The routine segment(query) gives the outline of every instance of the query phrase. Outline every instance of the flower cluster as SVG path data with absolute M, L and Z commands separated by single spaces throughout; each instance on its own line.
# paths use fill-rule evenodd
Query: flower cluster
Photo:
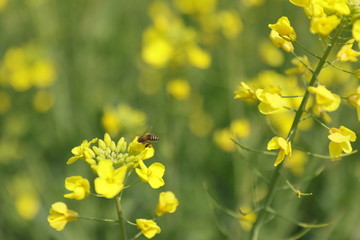
M 84 161 L 96 175 L 93 183 L 95 192 L 91 192 L 91 185 L 89 180 L 80 176 L 70 176 L 65 179 L 65 188 L 71 192 L 64 194 L 64 197 L 70 199 L 81 200 L 89 196 L 103 197 L 108 199 L 117 198 L 116 200 L 120 201 L 120 195 L 126 187 L 126 180 L 132 172 L 136 172 L 140 180 L 135 183 L 144 182 L 148 183 L 151 188 L 156 189 L 166 185 L 163 178 L 165 171 L 165 167 L 163 164 L 156 162 L 147 167 L 144 161 L 154 156 L 154 148 L 148 142 L 140 141 L 138 136 L 133 139 L 128 145 L 123 137 L 116 143 L 111 139 L 110 135 L 106 133 L 103 140 L 95 138 L 89 141 L 85 140 L 79 146 L 74 147 L 71 152 L 75 155 L 68 159 L 67 164 L 72 164 L 79 160 Z M 61 202 L 58 202 L 52 205 L 48 219 L 50 226 L 59 231 L 63 230 L 67 222 L 77 220 L 78 214 L 72 210 L 68 210 L 66 204 Z M 178 205 L 178 201 L 173 192 L 168 191 L 160 193 L 158 205 L 154 211 L 155 215 L 159 217 L 166 213 L 171 213 L 175 212 Z M 151 238 L 161 230 L 154 220 L 142 219 L 136 219 L 136 224 L 146 238 Z

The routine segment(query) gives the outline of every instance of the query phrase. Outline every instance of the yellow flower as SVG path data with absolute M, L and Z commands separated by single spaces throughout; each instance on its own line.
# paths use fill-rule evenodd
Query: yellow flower
M 177 79 L 170 81 L 167 85 L 167 89 L 168 93 L 178 100 L 184 100 L 188 98 L 190 94 L 191 88 L 188 81 L 184 79 Z
M 340 50 L 337 54 L 337 59 L 338 57 L 339 61 L 344 62 L 349 61 L 354 62 L 358 61 L 357 57 L 360 56 L 360 52 L 356 51 L 352 49 L 355 39 L 352 39 L 346 42 L 346 43 Z
M 282 49 L 287 52 L 292 52 L 294 49 L 293 44 L 290 42 L 281 37 L 277 31 L 271 30 L 270 35 L 271 36 L 269 36 L 275 47 L 282 48 Z
M 352 28 L 352 34 L 354 38 L 356 41 L 360 41 L 360 19 L 359 19 L 355 21 Z
M 313 18 L 311 21 L 311 26 L 310 30 L 313 34 L 318 33 L 322 36 L 324 37 L 327 36 L 337 27 L 341 20 L 335 15 L 330 15 L 332 16 L 324 16 Z
M 50 92 L 46 90 L 41 90 L 36 92 L 33 98 L 33 106 L 38 112 L 43 113 L 44 113 L 50 110 L 54 103 L 54 95 Z
M 222 30 L 223 34 L 226 38 L 230 39 L 234 38 L 239 34 L 243 27 L 243 25 L 239 16 L 237 12 L 235 11 L 230 10 L 226 10 L 219 13 L 217 18 L 220 26 Z
M 146 144 L 139 142 L 138 141 L 139 136 L 136 136 L 133 140 L 129 145 L 128 150 L 128 154 L 129 152 L 130 156 L 134 156 L 136 159 L 133 160 L 136 162 L 142 160 L 148 159 L 154 156 L 154 153 L 155 151 L 153 147 L 146 147 Z
M 310 6 L 310 1 L 312 0 L 290 0 L 291 3 L 297 6 L 306 8 Z
M 241 82 L 239 86 L 238 85 L 238 90 L 235 91 L 235 99 L 252 99 L 257 100 L 256 93 L 255 95 L 256 88 L 252 86 L 250 86 L 244 82 Z
M 102 195 L 107 198 L 112 198 L 119 194 L 123 189 L 124 185 L 124 181 L 125 175 L 127 171 L 127 166 L 125 165 L 119 168 L 115 169 L 113 168 L 113 164 L 111 160 L 101 160 L 98 164 L 97 168 L 96 169 L 99 177 L 94 180 L 95 190 L 98 194 Z
M 352 105 L 352 106 L 356 108 L 357 111 L 358 121 L 360 121 L 360 85 L 357 89 L 357 92 L 355 94 L 351 94 L 347 99 L 348 103 Z
M 336 158 L 340 156 L 342 152 L 349 153 L 353 152 L 352 151 L 352 147 L 350 143 L 356 141 L 356 134 L 351 130 L 341 125 L 339 129 L 335 128 L 331 128 L 329 131 L 329 135 L 328 138 L 330 139 L 329 148 L 329 152 L 331 157 Z M 337 160 L 339 159 L 335 159 L 333 160 Z
M 71 164 L 80 159 L 84 160 L 91 159 L 94 157 L 95 157 L 95 153 L 92 151 L 90 147 L 92 143 L 96 142 L 99 139 L 95 138 L 89 142 L 86 140 L 83 141 L 80 146 L 74 147 L 71 151 L 75 156 L 72 157 L 68 159 L 67 164 Z
M 285 158 L 285 156 L 291 156 L 292 150 L 291 146 L 291 142 L 288 141 L 281 137 L 274 137 L 268 142 L 267 149 L 267 150 L 271 150 L 280 149 L 279 153 L 276 160 L 274 164 L 274 166 L 278 166 Z
M 254 222 L 255 222 L 257 218 L 257 214 L 254 212 L 253 211 L 250 207 L 246 206 L 241 206 L 239 210 L 245 214 L 240 215 L 240 219 L 239 222 L 242 228 L 246 231 L 250 231 Z
M 295 150 L 292 154 L 290 159 L 289 160 L 284 162 L 285 167 L 291 171 L 294 176 L 302 176 L 305 170 L 305 165 L 308 161 L 308 157 L 304 152 Z
M 160 233 L 161 231 L 160 227 L 152 220 L 142 219 L 136 219 L 136 224 L 137 226 L 141 231 L 144 236 L 149 239 L 153 238 L 156 234 Z
M 325 86 L 319 85 L 316 87 L 308 87 L 309 92 L 312 93 L 316 94 L 316 104 L 326 111 L 330 112 L 334 111 L 339 107 L 341 100 L 341 98 L 337 95 L 328 90 Z
M 144 164 L 142 160 L 140 160 L 139 163 L 140 168 L 136 168 L 135 170 L 138 175 L 143 182 L 148 182 L 151 187 L 155 189 L 159 188 L 164 185 L 165 185 L 165 183 L 162 177 L 164 176 L 165 170 L 165 166 L 160 163 L 156 162 L 149 166 L 149 168 Z
M 306 55 L 302 56 L 304 57 L 294 58 L 291 61 L 291 63 L 296 66 L 294 68 L 286 69 L 285 73 L 290 75 L 295 74 L 301 74 L 306 75 L 310 73 L 308 67 L 310 67 L 310 63 Z
M 190 64 L 196 67 L 201 69 L 205 69 L 209 67 L 211 63 L 211 57 L 208 53 L 197 46 L 196 45 L 192 45 L 186 48 L 188 60 Z
M 166 213 L 173 213 L 176 211 L 177 207 L 179 204 L 178 199 L 176 198 L 174 193 L 170 191 L 166 191 L 168 192 L 161 192 L 159 196 L 159 200 L 155 211 L 156 216 L 160 217 Z
M 50 210 L 50 214 L 47 219 L 51 227 L 58 231 L 59 231 L 63 230 L 67 223 L 73 221 L 77 220 L 78 213 L 74 211 L 67 209 L 67 207 L 65 203 L 61 202 L 57 202 L 53 204 Z
M 88 196 L 90 193 L 90 184 L 88 180 L 79 176 L 73 176 L 71 177 L 67 177 L 65 180 L 65 188 L 70 191 L 74 191 L 72 193 L 64 194 L 64 197 L 67 198 L 72 199 L 81 200 Z
M 16 196 L 15 201 L 15 206 L 17 211 L 20 216 L 26 220 L 30 220 L 34 219 L 39 211 L 41 205 L 39 197 L 34 191 L 27 191 L 19 193 L 19 196 Z
M 256 96 L 261 103 L 258 106 L 259 111 L 263 114 L 271 114 L 281 109 L 286 103 L 282 97 L 281 96 L 281 90 L 279 87 L 271 86 L 269 87 L 264 88 L 266 89 L 257 89 L 256 92 Z
M 279 18 L 276 24 L 269 24 L 268 27 L 273 30 L 277 32 L 281 37 L 288 41 L 292 42 L 296 41 L 296 33 L 292 26 L 291 27 L 290 22 L 288 18 L 284 16 L 280 18 Z

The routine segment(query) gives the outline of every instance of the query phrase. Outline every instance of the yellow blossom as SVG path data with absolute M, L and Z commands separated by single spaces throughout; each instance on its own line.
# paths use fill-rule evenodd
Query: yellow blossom
M 136 219 L 136 224 L 137 226 L 141 231 L 144 236 L 149 239 L 153 238 L 156 234 L 160 233 L 161 231 L 160 227 L 152 220 L 142 219 Z
M 189 63 L 194 66 L 201 69 L 205 69 L 209 67 L 211 63 L 211 57 L 208 53 L 197 46 L 195 45 L 193 45 L 186 48 L 187 52 L 187 55 Z
M 50 214 L 47 219 L 51 227 L 58 231 L 59 231 L 63 230 L 67 223 L 73 221 L 77 220 L 78 213 L 74 211 L 68 209 L 65 203 L 61 202 L 57 202 L 53 204 L 50 210 Z
M 316 96 L 316 104 L 326 111 L 330 112 L 334 111 L 339 107 L 341 100 L 341 98 L 337 95 L 328 90 L 325 86 L 319 85 L 316 87 L 308 87 L 308 89 L 310 93 L 314 93 Z
M 356 108 L 357 112 L 358 121 L 360 121 L 360 86 L 359 86 L 356 93 L 350 95 L 347 99 L 348 103 L 352 105 L 352 106 Z
M 306 8 L 310 6 L 310 4 L 311 0 L 290 0 L 291 3 L 297 6 Z
M 99 140 L 96 137 L 89 142 L 86 140 L 83 141 L 80 146 L 74 147 L 71 151 L 75 156 L 72 157 L 68 159 L 67 164 L 71 164 L 80 159 L 84 160 L 91 159 L 94 157 L 95 157 L 95 153 L 90 149 L 91 144 Z
M 331 157 L 336 158 L 340 157 L 341 153 L 343 152 L 347 153 L 351 153 L 352 151 L 352 147 L 350 142 L 355 142 L 356 140 L 356 134 L 351 130 L 341 125 L 339 129 L 335 128 L 332 128 L 329 130 L 329 134 L 328 138 L 330 139 L 329 148 L 329 152 Z M 339 159 L 335 159 L 333 160 L 337 160 Z
M 258 106 L 259 111 L 263 114 L 271 114 L 278 111 L 283 107 L 284 107 L 286 103 L 282 97 L 281 96 L 281 90 L 279 87 L 271 86 L 269 87 L 264 88 L 266 89 L 257 89 L 256 92 L 256 96 L 261 103 Z
M 41 113 L 44 113 L 50 110 L 54 103 L 54 97 L 52 93 L 48 91 L 44 90 L 40 90 L 36 92 L 33 99 L 33 105 L 36 110 Z
M 268 41 L 263 41 L 260 45 L 259 51 L 258 51 L 260 55 L 263 62 L 272 67 L 279 67 L 283 64 L 284 60 L 284 56 L 283 52 L 276 47 Z
M 357 41 L 360 41 L 360 19 L 356 20 L 353 24 L 352 30 L 352 34 L 353 38 Z
M 173 192 L 169 191 L 165 192 L 162 192 L 160 193 L 158 203 L 155 212 L 156 216 L 160 217 L 166 213 L 173 213 L 176 211 L 177 207 L 179 204 L 178 200 Z
M 115 169 L 114 170 L 113 164 L 111 160 L 101 160 L 98 164 L 97 168 L 96 169 L 99 177 L 94 180 L 95 191 L 99 194 L 102 195 L 107 198 L 112 198 L 119 194 L 123 189 L 124 185 L 124 181 L 125 175 L 127 171 L 127 166 L 125 165 L 119 168 Z
M 291 146 L 291 142 L 288 141 L 281 137 L 274 137 L 268 142 L 267 149 L 267 150 L 271 150 L 280 149 L 279 153 L 276 160 L 274 164 L 274 166 L 278 166 L 285 158 L 285 156 L 291 156 L 292 150 Z
M 148 182 L 151 187 L 155 189 L 162 187 L 165 183 L 162 177 L 164 176 L 165 170 L 165 166 L 158 162 L 154 163 L 148 167 L 144 164 L 142 160 L 140 160 L 139 163 L 140 168 L 136 168 L 135 170 L 138 175 L 143 182 Z
M 170 81 L 167 85 L 167 90 L 175 99 L 180 100 L 184 100 L 188 98 L 191 90 L 191 88 L 188 81 L 184 79 L 177 79 Z
M 240 210 L 243 214 L 240 215 L 240 219 L 239 222 L 242 228 L 246 231 L 250 231 L 254 222 L 255 222 L 257 218 L 257 214 L 254 212 L 253 211 L 250 207 L 246 206 L 242 206 L 241 205 Z
M 90 193 L 90 184 L 88 180 L 80 176 L 73 176 L 71 177 L 67 177 L 65 180 L 65 188 L 70 191 L 74 191 L 72 193 L 64 194 L 64 197 L 67 198 L 72 199 L 81 200 L 88 196 Z
M 129 145 L 128 149 L 128 153 L 132 156 L 134 156 L 136 157 L 136 161 L 148 159 L 154 156 L 154 152 L 155 152 L 154 148 L 152 146 L 148 147 L 144 143 L 140 143 L 138 140 L 139 137 L 137 135 Z
M 290 42 L 281 37 L 277 31 L 271 30 L 270 35 L 271 36 L 269 36 L 273 43 L 275 47 L 281 48 L 285 51 L 288 52 L 292 52 L 294 49 L 293 44 Z
M 238 34 L 242 31 L 243 25 L 239 16 L 237 12 L 235 11 L 227 10 L 229 11 L 223 11 L 218 14 L 218 21 L 222 30 L 224 36 L 229 39 L 235 38 Z
M 306 55 L 303 56 L 298 58 L 293 58 L 291 61 L 292 64 L 296 66 L 294 68 L 286 69 L 285 73 L 290 75 L 295 74 L 301 74 L 306 75 L 310 73 L 308 67 L 310 67 L 310 63 Z
M 340 62 L 344 62 L 349 61 L 354 62 L 358 61 L 357 57 L 360 56 L 360 52 L 356 51 L 352 49 L 355 39 L 352 39 L 346 42 L 346 43 L 340 50 L 337 54 L 337 58 L 338 58 Z
M 256 88 L 252 86 L 250 86 L 244 82 L 241 82 L 239 86 L 238 85 L 238 90 L 235 91 L 235 99 L 250 99 L 257 100 L 256 93 Z
M 269 24 L 268 27 L 273 30 L 277 32 L 281 37 L 288 41 L 292 42 L 296 41 L 296 33 L 292 26 L 291 27 L 290 22 L 288 18 L 284 16 L 280 18 L 279 18 L 276 24 Z
M 34 219 L 39 210 L 41 205 L 40 203 L 39 196 L 33 191 L 23 191 L 23 192 L 18 195 L 20 196 L 16 196 L 15 201 L 15 206 L 18 213 L 23 219 L 30 220 Z
M 318 33 L 322 36 L 324 37 L 329 35 L 339 24 L 341 20 L 335 15 L 330 15 L 332 16 L 324 16 L 313 18 L 311 21 L 311 25 L 310 30 L 313 34 Z
M 293 175 L 295 176 L 299 176 L 303 175 L 305 169 L 305 165 L 308 161 L 309 158 L 308 157 L 304 152 L 295 150 L 292 154 L 290 159 L 289 160 L 284 162 L 285 167 L 290 170 Z
M 143 44 L 142 55 L 142 59 L 147 63 L 160 68 L 165 67 L 169 62 L 170 61 L 174 51 L 173 47 L 169 41 L 163 38 L 159 37 L 157 39 L 153 39 Z M 144 36 L 145 40 L 147 37 L 147 33 L 153 29 L 149 29 L 148 31 L 145 31 Z

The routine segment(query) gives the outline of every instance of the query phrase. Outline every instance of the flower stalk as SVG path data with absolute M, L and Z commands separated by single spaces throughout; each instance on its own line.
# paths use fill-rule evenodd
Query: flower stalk
M 119 227 L 120 227 L 121 236 L 121 240 L 127 240 L 127 237 L 125 225 L 123 215 L 121 204 L 121 194 L 116 197 L 115 198 L 115 202 L 117 211 Z
M 271 179 L 269 188 L 268 192 L 258 216 L 251 230 L 249 240 L 257 240 L 259 235 L 260 230 L 265 220 L 268 213 L 267 210 L 270 206 L 272 200 L 275 193 L 275 188 L 277 184 L 283 164 L 279 164 L 276 168 Z M 323 55 L 319 61 L 317 66 L 313 73 L 312 77 L 308 85 L 309 86 L 314 86 L 317 80 L 319 75 L 325 64 L 329 55 L 340 35 L 344 27 L 342 22 L 335 33 L 327 47 Z M 309 100 L 310 93 L 307 87 L 303 98 L 294 118 L 291 128 L 286 139 L 287 141 L 291 142 L 294 138 L 298 128 L 299 123 L 301 122 L 301 118 L 305 110 L 307 103 Z

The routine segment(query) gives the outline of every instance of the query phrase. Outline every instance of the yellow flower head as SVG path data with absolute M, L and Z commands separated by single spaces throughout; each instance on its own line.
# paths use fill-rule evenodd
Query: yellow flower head
M 192 66 L 202 69 L 206 69 L 210 66 L 211 62 L 211 57 L 208 52 L 205 51 L 196 45 L 191 45 L 187 47 L 186 50 L 188 61 Z
M 337 95 L 328 90 L 325 86 L 319 85 L 316 87 L 308 87 L 308 89 L 310 93 L 314 93 L 316 96 L 316 104 L 326 111 L 331 112 L 337 110 L 338 106 L 339 107 L 341 100 L 341 98 Z
M 68 159 L 67 164 L 71 164 L 78 160 L 78 159 L 87 160 L 85 161 L 93 159 L 95 157 L 95 153 L 90 149 L 91 144 L 99 140 L 96 137 L 89 142 L 86 140 L 83 141 L 80 146 L 74 147 L 71 151 L 74 155 L 74 156 Z
M 329 131 L 329 135 L 328 138 L 330 139 L 329 148 L 329 152 L 331 157 L 336 158 L 340 157 L 341 153 L 343 152 L 347 153 L 351 153 L 352 151 L 352 147 L 350 143 L 356 141 L 356 134 L 351 130 L 341 125 L 339 129 L 335 128 L 331 128 Z
M 165 183 L 162 177 L 164 176 L 165 170 L 165 166 L 158 162 L 154 163 L 148 167 L 144 164 L 142 160 L 140 160 L 139 163 L 140 168 L 136 168 L 135 170 L 138 175 L 143 182 L 148 182 L 151 187 L 155 189 L 162 187 Z
M 252 86 L 250 86 L 244 82 L 241 82 L 239 86 L 238 85 L 238 90 L 235 91 L 235 99 L 250 99 L 257 100 L 256 93 L 255 95 L 256 88 Z
M 339 24 L 341 20 L 335 15 L 330 15 L 332 16 L 324 16 L 313 18 L 311 21 L 311 25 L 310 30 L 313 34 L 318 33 L 323 37 L 328 36 Z
M 148 146 L 147 148 L 146 144 L 139 142 L 138 141 L 139 136 L 136 136 L 130 144 L 129 143 L 128 151 L 130 155 L 130 156 L 134 156 L 134 162 L 139 162 L 137 161 L 148 159 L 154 156 L 154 152 L 155 152 L 154 148 L 152 146 Z
M 288 18 L 284 16 L 280 18 L 279 18 L 276 24 L 269 24 L 268 27 L 273 30 L 277 32 L 281 37 L 290 42 L 292 42 L 296 41 L 296 33 L 292 26 L 291 27 L 290 22 Z
M 292 52 L 294 49 L 294 47 L 292 43 L 286 40 L 279 35 L 279 33 L 274 30 L 271 30 L 270 35 L 271 36 L 269 36 L 275 47 L 282 48 L 282 49 L 287 52 Z
M 170 191 L 166 191 L 168 192 L 161 192 L 159 196 L 159 200 L 155 211 L 156 216 L 160 217 L 166 213 L 173 213 L 176 211 L 177 207 L 179 204 L 178 199 L 176 198 L 174 193 Z
M 310 6 L 310 4 L 311 0 L 290 0 L 291 3 L 297 6 L 306 8 Z
M 281 96 L 281 90 L 279 87 L 271 86 L 269 87 L 264 88 L 266 89 L 257 89 L 256 92 L 255 91 L 257 99 L 261 102 L 258 106 L 259 111 L 263 114 L 271 114 L 281 110 L 281 108 L 285 106 L 286 102 L 284 100 Z
M 160 227 L 152 220 L 142 219 L 136 219 L 136 224 L 137 226 L 141 231 L 144 236 L 149 239 L 153 238 L 156 234 L 160 233 L 161 231 Z
M 65 203 L 61 202 L 57 202 L 53 204 L 50 210 L 50 214 L 47 219 L 51 227 L 58 231 L 59 231 L 63 230 L 67 223 L 73 221 L 77 220 L 78 213 L 74 211 L 67 209 L 67 207 Z
M 278 166 L 285 158 L 285 156 L 291 156 L 292 150 L 291 146 L 291 142 L 288 141 L 281 137 L 274 137 L 268 142 L 267 149 L 267 150 L 271 150 L 280 149 L 279 153 L 276 160 L 274 164 L 274 166 Z
M 173 96 L 176 100 L 184 100 L 188 98 L 190 94 L 191 89 L 190 85 L 188 81 L 184 79 L 177 79 L 170 81 L 167 85 L 167 90 L 169 94 Z
M 356 62 L 358 61 L 357 57 L 360 56 L 360 52 L 356 51 L 353 49 L 352 49 L 355 39 L 352 39 L 346 42 L 346 43 L 340 50 L 337 54 L 337 58 L 338 58 L 340 62 L 348 62 L 346 61 Z
M 357 111 L 358 121 L 360 121 L 360 85 L 357 89 L 357 92 L 355 94 L 351 94 L 347 99 L 348 103 L 352 105 L 352 106 L 356 108 Z
M 74 191 L 71 193 L 65 194 L 64 197 L 67 198 L 72 199 L 81 200 L 88 196 L 90 193 L 90 184 L 88 180 L 79 176 L 73 176 L 71 177 L 67 177 L 65 180 L 65 188 L 70 191 Z
M 255 222 L 257 218 L 257 214 L 248 206 L 241 206 L 240 209 L 240 211 L 244 213 L 240 215 L 240 219 L 239 222 L 241 227 L 246 231 L 250 231 L 252 227 L 254 222 Z
M 125 165 L 119 168 L 115 169 L 114 170 L 113 163 L 111 160 L 101 160 L 98 164 L 97 168 L 96 169 L 99 177 L 94 180 L 95 190 L 98 194 L 102 195 L 107 198 L 112 198 L 119 194 L 123 189 L 124 185 L 124 181 L 125 175 L 127 171 L 127 166 Z

